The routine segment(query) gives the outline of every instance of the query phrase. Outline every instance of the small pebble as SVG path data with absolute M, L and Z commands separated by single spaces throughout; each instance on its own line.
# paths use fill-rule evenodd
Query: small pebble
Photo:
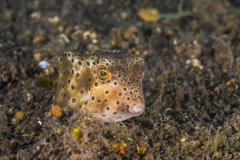
M 44 69 L 50 66 L 50 64 L 46 61 L 40 61 L 38 65 L 40 68 Z

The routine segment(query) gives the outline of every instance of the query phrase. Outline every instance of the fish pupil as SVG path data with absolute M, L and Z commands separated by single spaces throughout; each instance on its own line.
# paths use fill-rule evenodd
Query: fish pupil
M 108 74 L 104 71 L 101 71 L 100 74 L 102 76 L 106 76 Z

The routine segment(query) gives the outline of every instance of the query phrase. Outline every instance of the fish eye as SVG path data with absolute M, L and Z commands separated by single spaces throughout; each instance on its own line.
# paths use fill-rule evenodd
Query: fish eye
M 102 67 L 97 70 L 97 75 L 100 80 L 104 80 L 104 81 L 109 79 L 111 75 L 110 70 L 109 72 L 108 68 Z
M 100 76 L 103 76 L 101 77 L 107 76 L 107 72 L 103 71 L 100 71 Z

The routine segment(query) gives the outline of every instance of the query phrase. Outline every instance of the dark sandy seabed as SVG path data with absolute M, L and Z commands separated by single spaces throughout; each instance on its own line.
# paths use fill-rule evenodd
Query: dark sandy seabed
M 2 0 L 0 7 L 0 159 L 63 159 L 102 159 L 106 160 L 119 159 L 142 159 L 147 160 L 158 159 L 240 159 L 240 53 L 240 0 L 214 0 L 145 0 L 141 1 L 113 0 L 67 0 Z M 69 109 L 59 118 L 49 114 L 55 89 L 40 89 L 32 88 L 30 84 L 34 78 L 58 72 L 58 63 L 57 58 L 65 51 L 72 51 L 78 53 L 82 53 L 87 50 L 102 50 L 104 49 L 120 49 L 144 58 L 146 66 L 145 76 L 143 83 L 146 102 L 146 110 L 143 115 L 118 123 L 103 124 L 86 113 L 82 113 Z M 83 135 L 78 138 L 74 137 L 71 131 L 76 125 Z M 46 69 L 41 69 L 37 64 L 42 60 L 46 61 L 51 65 Z M 145 17 L 149 13 L 154 14 L 157 10 L 160 14 L 158 19 Z M 147 8 L 141 17 L 140 12 Z

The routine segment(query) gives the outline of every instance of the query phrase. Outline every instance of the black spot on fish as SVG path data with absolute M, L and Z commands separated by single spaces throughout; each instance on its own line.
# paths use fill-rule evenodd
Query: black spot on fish
M 76 99 L 72 99 L 72 103 L 75 103 L 76 101 Z

